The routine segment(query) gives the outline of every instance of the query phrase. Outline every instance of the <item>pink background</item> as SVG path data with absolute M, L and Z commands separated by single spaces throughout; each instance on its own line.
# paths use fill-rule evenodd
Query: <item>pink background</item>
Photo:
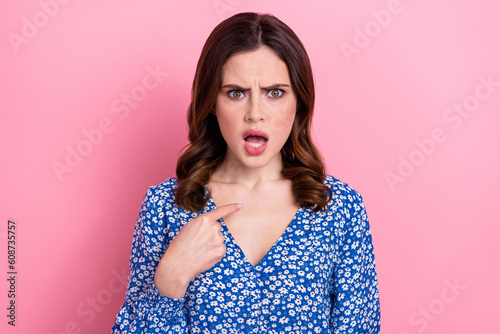
M 188 1 L 85 1 L 2 1 L 0 27 L 2 39 L 0 58 L 0 154 L 1 284 L 1 333 L 109 333 L 124 296 L 124 287 L 134 224 L 147 187 L 173 176 L 179 150 L 187 143 L 185 118 L 196 61 L 209 32 L 223 19 L 241 11 L 271 12 L 294 29 L 305 45 L 312 62 L 318 92 L 313 134 L 327 162 L 328 172 L 347 182 L 363 194 L 374 236 L 382 312 L 382 334 L 441 333 L 498 333 L 500 229 L 499 225 L 500 165 L 500 62 L 498 2 L 492 0 L 390 1 L 248 1 L 244 0 Z M 17 327 L 7 326 L 6 235 L 8 218 L 17 223 Z M 128 94 L 132 99 L 129 107 L 124 100 Z M 155 80 L 149 71 L 159 71 Z

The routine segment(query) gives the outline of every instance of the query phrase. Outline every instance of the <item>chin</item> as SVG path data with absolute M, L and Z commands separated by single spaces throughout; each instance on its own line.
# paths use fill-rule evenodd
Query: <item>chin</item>
M 253 156 L 249 155 L 245 153 L 245 157 L 243 161 L 242 159 L 242 163 L 249 168 L 260 168 L 264 167 L 268 165 L 273 161 L 273 157 L 263 154 L 265 155 Z

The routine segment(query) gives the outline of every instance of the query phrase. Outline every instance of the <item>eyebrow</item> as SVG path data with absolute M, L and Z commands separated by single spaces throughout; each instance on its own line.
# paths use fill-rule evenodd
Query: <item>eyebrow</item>
M 223 85 L 221 88 L 221 90 L 227 88 L 235 90 L 248 91 L 251 89 L 249 88 L 245 88 L 235 84 L 226 84 L 228 85 Z M 284 87 L 290 87 L 290 85 L 281 83 L 277 83 L 266 87 L 261 87 L 262 90 L 267 90 Z

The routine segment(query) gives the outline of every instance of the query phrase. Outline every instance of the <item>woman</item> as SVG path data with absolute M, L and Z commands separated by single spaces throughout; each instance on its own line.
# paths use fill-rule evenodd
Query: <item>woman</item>
M 310 132 L 314 103 L 314 88 L 311 67 L 304 46 L 290 28 L 273 16 L 253 13 L 240 13 L 220 23 L 210 35 L 202 51 L 196 71 L 188 117 L 190 143 L 178 161 L 175 177 L 147 190 L 134 233 L 128 286 L 124 303 L 116 318 L 113 333 L 379 333 L 378 290 L 370 229 L 361 196 L 346 184 L 325 173 L 323 162 L 311 139 Z

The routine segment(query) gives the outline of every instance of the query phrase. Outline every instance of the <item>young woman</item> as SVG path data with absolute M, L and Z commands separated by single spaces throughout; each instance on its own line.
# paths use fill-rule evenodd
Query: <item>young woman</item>
M 290 28 L 273 16 L 253 13 L 240 13 L 220 23 L 210 35 L 201 53 L 194 80 L 188 118 L 190 143 L 178 161 L 175 177 L 148 189 L 135 228 L 131 255 L 129 281 L 124 303 L 117 316 L 112 333 L 378 333 L 380 325 L 378 289 L 370 229 L 361 195 L 344 183 L 326 173 L 321 157 L 310 137 L 314 100 L 314 87 L 310 63 L 302 43 Z

